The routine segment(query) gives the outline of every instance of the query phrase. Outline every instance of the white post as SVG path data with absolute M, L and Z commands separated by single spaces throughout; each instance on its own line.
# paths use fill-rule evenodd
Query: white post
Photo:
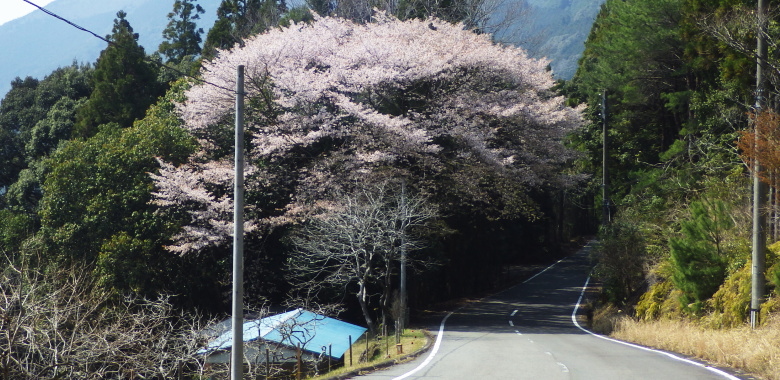
M 244 95 L 244 65 L 238 66 L 236 89 L 235 143 L 235 170 L 234 193 L 234 230 L 232 316 L 232 335 L 233 343 L 231 351 L 231 380 L 243 380 L 243 229 L 243 223 L 244 191 L 243 187 L 244 157 L 244 133 L 243 129 Z

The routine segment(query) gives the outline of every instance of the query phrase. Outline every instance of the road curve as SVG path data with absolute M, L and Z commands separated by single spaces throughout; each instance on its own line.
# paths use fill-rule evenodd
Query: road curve
M 572 318 L 590 270 L 587 247 L 576 254 L 558 262 L 525 282 L 453 312 L 434 331 L 439 330 L 436 343 L 430 352 L 412 361 L 356 378 L 361 379 L 530 379 L 536 380 L 581 379 L 618 380 L 633 379 L 739 379 L 720 370 L 660 352 L 632 346 L 593 335 L 579 328 Z

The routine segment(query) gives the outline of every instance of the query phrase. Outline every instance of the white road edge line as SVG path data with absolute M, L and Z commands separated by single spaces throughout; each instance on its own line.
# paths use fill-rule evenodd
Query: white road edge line
M 594 333 L 582 327 L 578 322 L 576 316 L 581 303 L 590 280 L 591 276 L 589 274 L 583 287 L 579 298 L 575 306 L 571 316 L 572 321 L 577 328 L 593 336 L 606 340 L 646 351 L 653 352 L 664 355 L 670 358 L 704 368 L 712 372 L 731 380 L 739 380 L 741 379 L 717 368 L 713 367 L 688 359 L 676 355 L 671 353 L 642 346 L 618 340 Z
M 435 342 L 431 352 L 425 360 L 419 366 L 412 370 L 400 376 L 393 379 L 394 380 L 401 380 L 406 378 L 412 375 L 422 369 L 430 363 L 436 354 L 440 347 L 442 339 L 443 339 L 445 323 L 450 316 L 454 313 L 454 311 L 447 314 L 443 319 L 440 325 L 439 331 Z
M 400 376 L 393 378 L 393 380 L 401 380 L 406 378 L 412 375 L 420 370 L 429 364 L 432 360 L 438 351 L 442 341 L 444 333 L 444 328 L 446 320 L 454 313 L 454 311 L 447 314 L 443 319 L 440 325 L 439 332 L 431 352 L 425 360 L 419 366 L 412 370 Z M 560 260 L 552 264 L 540 272 L 536 274 L 530 278 L 522 282 L 523 284 L 528 282 L 535 278 L 546 271 L 559 263 L 565 259 L 560 259 Z M 517 311 L 516 309 L 512 314 L 513 316 Z M 522 335 L 520 332 L 516 330 L 516 333 Z
M 510 320 L 509 323 L 510 326 L 514 327 L 514 324 L 512 320 Z

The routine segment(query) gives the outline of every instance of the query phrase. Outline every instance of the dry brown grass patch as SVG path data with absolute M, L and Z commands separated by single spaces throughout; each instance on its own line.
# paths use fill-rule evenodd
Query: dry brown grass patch
M 664 320 L 640 322 L 630 318 L 620 318 L 611 336 L 623 340 L 671 351 L 698 358 L 719 366 L 732 367 L 768 380 L 780 380 L 780 315 L 774 314 L 762 327 L 752 330 L 748 325 L 727 329 L 708 329 L 689 321 L 675 320 Z

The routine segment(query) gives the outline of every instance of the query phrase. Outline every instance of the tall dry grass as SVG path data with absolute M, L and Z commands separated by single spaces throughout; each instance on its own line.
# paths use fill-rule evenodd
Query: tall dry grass
M 665 320 L 642 322 L 629 318 L 621 318 L 616 324 L 611 336 L 623 340 L 679 353 L 704 360 L 715 365 L 735 368 L 767 380 L 780 380 L 780 315 L 774 315 L 761 327 L 753 330 L 748 326 L 718 330 L 705 328 L 688 321 L 672 320 Z

